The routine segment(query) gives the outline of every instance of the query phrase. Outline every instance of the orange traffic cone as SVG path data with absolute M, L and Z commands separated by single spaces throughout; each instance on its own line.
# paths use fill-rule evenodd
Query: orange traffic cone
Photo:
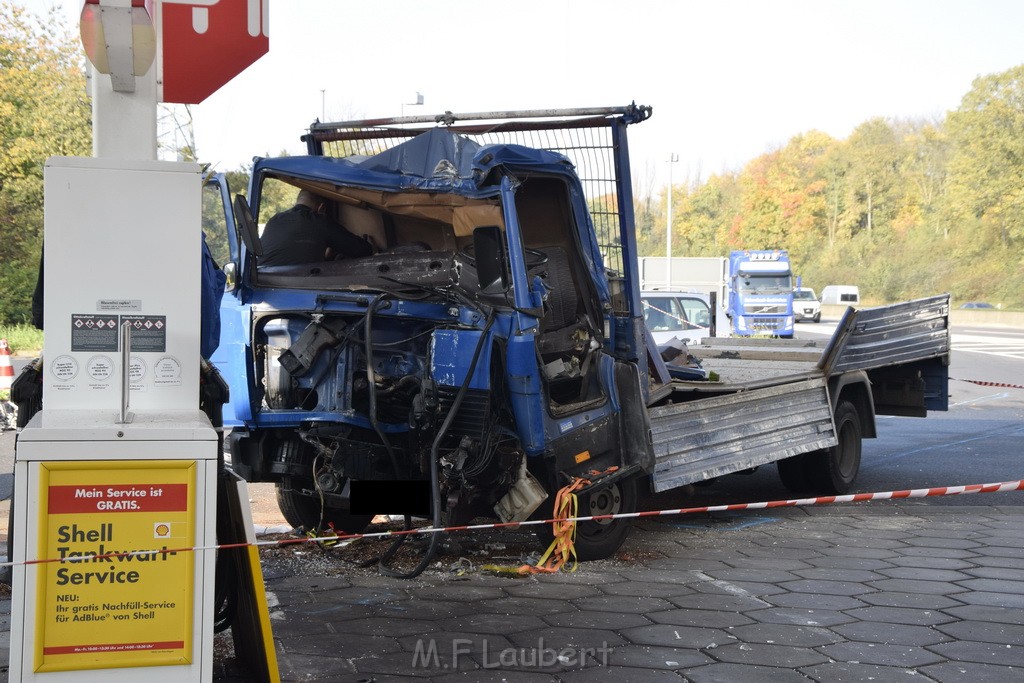
M 6 339 L 0 339 L 0 390 L 7 390 L 11 389 L 14 375 L 14 369 L 11 360 L 11 352 L 8 343 Z

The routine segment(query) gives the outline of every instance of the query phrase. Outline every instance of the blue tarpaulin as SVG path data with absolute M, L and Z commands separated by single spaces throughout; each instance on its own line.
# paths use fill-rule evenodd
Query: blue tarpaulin
M 254 166 L 254 175 L 262 172 L 385 190 L 397 190 L 413 188 L 448 191 L 469 196 L 476 195 L 492 169 L 499 166 L 508 168 L 512 172 L 517 169 L 564 174 L 572 168 L 570 162 L 561 154 L 512 144 L 480 145 L 466 137 L 444 128 L 436 128 L 425 132 L 375 156 L 343 158 L 320 156 L 300 156 L 258 159 Z

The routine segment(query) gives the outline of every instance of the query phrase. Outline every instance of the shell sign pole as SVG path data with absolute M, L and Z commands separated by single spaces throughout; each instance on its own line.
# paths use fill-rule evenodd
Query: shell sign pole
M 94 73 L 90 85 L 93 105 L 94 156 L 133 159 L 156 159 L 156 102 L 195 104 L 201 102 L 258 59 L 269 50 L 269 0 L 83 0 L 81 16 L 81 39 Z
M 194 104 L 201 102 L 258 59 L 269 50 L 268 13 L 269 0 L 162 0 L 159 18 L 160 50 L 158 60 L 159 99 L 164 102 Z

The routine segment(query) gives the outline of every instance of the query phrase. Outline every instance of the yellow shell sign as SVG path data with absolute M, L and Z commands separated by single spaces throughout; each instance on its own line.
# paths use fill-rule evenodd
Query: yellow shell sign
M 43 462 L 41 474 L 41 517 L 39 547 L 42 558 L 63 560 L 37 565 L 40 573 L 36 626 L 35 672 L 85 669 L 189 664 L 192 660 L 194 551 L 194 523 L 196 468 L 195 461 Z

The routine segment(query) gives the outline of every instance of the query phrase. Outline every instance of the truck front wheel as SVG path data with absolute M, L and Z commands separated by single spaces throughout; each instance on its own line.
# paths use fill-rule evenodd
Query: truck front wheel
M 287 522 L 295 528 L 301 527 L 308 532 L 318 529 L 323 530 L 333 527 L 338 533 L 353 534 L 362 533 L 372 520 L 373 515 L 353 515 L 344 510 L 327 506 L 321 510 L 321 502 L 318 496 L 304 494 L 304 487 L 288 476 L 282 481 L 276 484 L 277 501 L 280 509 Z
M 605 559 L 615 553 L 625 540 L 631 528 L 631 519 L 616 518 L 611 520 L 589 521 L 579 523 L 576 530 L 575 549 L 578 560 L 583 561 Z M 579 496 L 579 516 L 593 516 L 635 512 L 637 508 L 637 477 L 632 477 L 599 490 Z M 538 527 L 537 534 L 546 547 L 553 538 L 550 527 L 546 525 Z M 545 503 L 546 515 L 551 516 L 554 496 L 552 494 Z
M 815 489 L 827 494 L 844 494 L 850 491 L 859 471 L 862 445 L 862 426 L 859 413 L 855 405 L 847 400 L 840 400 L 835 411 L 834 419 L 837 441 L 837 446 L 807 454 L 810 475 Z

